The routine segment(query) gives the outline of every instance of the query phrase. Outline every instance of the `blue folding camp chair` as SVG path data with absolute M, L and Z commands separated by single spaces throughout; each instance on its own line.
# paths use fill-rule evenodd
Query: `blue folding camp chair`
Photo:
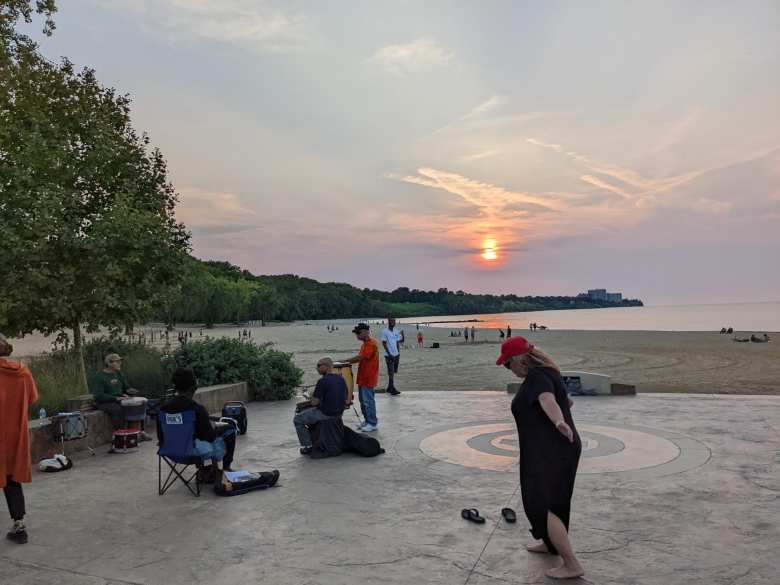
M 194 411 L 186 411 L 179 413 L 168 413 L 160 410 L 158 420 L 159 428 L 161 432 L 161 446 L 158 450 L 158 494 L 162 495 L 178 480 L 182 481 L 191 493 L 197 497 L 200 493 L 200 482 L 197 469 L 189 477 L 187 473 L 188 467 L 202 462 L 202 458 L 197 454 L 194 447 L 195 435 L 195 423 L 196 419 Z M 170 469 L 166 481 L 162 481 L 162 464 L 164 460 Z

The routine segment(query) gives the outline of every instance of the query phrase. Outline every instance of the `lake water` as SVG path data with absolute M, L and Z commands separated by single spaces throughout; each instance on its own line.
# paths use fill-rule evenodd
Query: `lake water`
M 481 323 L 473 323 L 477 328 L 505 328 L 508 323 L 517 331 L 528 328 L 529 323 L 534 322 L 558 330 L 637 330 L 660 331 L 718 331 L 723 327 L 731 327 L 740 332 L 780 332 L 780 302 L 700 305 L 656 306 L 547 311 L 410 318 L 400 320 L 407 323 L 424 322 L 433 326 L 455 329 L 465 325 L 453 323 L 435 323 L 443 321 L 463 321 L 477 318 Z

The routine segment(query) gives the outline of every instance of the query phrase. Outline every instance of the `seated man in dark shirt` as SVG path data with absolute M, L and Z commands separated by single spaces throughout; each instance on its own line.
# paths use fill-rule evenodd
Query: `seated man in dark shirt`
M 322 377 L 317 383 L 311 399 L 311 407 L 300 411 L 294 417 L 293 421 L 301 446 L 300 453 L 306 455 L 310 454 L 312 450 L 312 440 L 307 425 L 313 425 L 319 422 L 335 418 L 342 417 L 347 397 L 347 385 L 341 376 L 332 373 L 333 361 L 326 357 L 317 361 L 317 371 Z
M 161 406 L 160 411 L 171 414 L 187 411 L 194 411 L 196 420 L 195 429 L 195 450 L 207 458 L 210 453 L 222 458 L 222 468 L 227 471 L 231 470 L 235 448 L 235 432 L 229 432 L 221 436 L 212 425 L 206 408 L 192 399 L 197 388 L 197 381 L 193 370 L 188 368 L 178 368 L 174 373 L 172 379 L 176 392 L 176 396 Z M 214 477 L 215 470 L 202 471 L 202 477 L 207 478 Z M 158 416 L 158 437 L 162 446 L 162 435 Z

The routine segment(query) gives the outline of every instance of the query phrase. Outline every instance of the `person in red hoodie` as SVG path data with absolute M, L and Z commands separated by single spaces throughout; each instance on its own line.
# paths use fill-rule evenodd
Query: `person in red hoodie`
M 0 486 L 3 490 L 13 524 L 12 530 L 6 534 L 8 539 L 22 545 L 29 540 L 24 522 L 25 510 L 25 502 L 21 484 L 31 482 L 31 458 L 29 441 L 28 416 L 30 406 L 38 400 L 38 393 L 32 374 L 26 366 L 6 358 L 11 355 L 13 348 L 7 338 L 0 333 Z

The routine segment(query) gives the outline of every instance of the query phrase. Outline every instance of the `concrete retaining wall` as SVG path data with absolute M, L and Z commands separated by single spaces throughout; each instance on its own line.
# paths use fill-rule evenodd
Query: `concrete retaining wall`
M 218 385 L 201 388 L 196 392 L 194 400 L 200 403 L 212 414 L 219 414 L 224 403 L 231 400 L 247 402 L 251 399 L 246 381 L 237 383 Z M 97 410 L 85 412 L 88 429 L 88 438 L 65 442 L 65 453 L 70 454 L 87 449 L 87 444 L 93 448 L 111 442 L 113 430 L 110 418 L 106 413 Z M 31 458 L 34 464 L 44 458 L 48 458 L 61 451 L 60 443 L 53 439 L 54 430 L 51 418 L 30 420 L 30 436 Z M 154 429 L 146 428 L 150 433 L 154 434 Z
M 562 376 L 570 376 L 575 375 L 581 378 L 583 388 L 593 388 L 597 390 L 597 395 L 606 395 L 621 396 L 636 395 L 636 389 L 635 385 L 619 383 L 611 383 L 609 377 L 603 375 L 579 372 L 562 372 Z M 507 386 L 507 393 L 512 394 L 516 394 L 520 389 L 522 383 L 509 383 Z

